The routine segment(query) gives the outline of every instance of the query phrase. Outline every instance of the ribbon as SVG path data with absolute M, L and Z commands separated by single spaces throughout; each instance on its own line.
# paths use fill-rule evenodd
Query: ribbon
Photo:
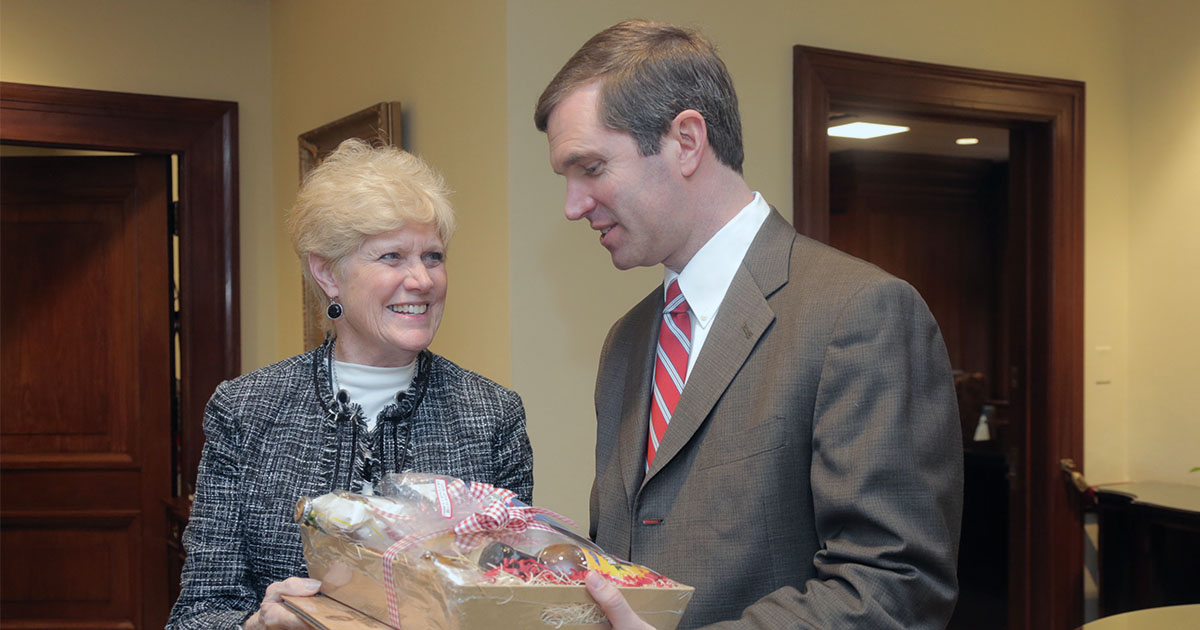
M 380 505 L 372 501 L 367 501 L 365 504 L 367 509 L 378 517 L 375 521 L 384 527 L 384 533 L 393 540 L 402 537 L 402 533 L 395 526 L 402 521 L 412 520 L 414 516 L 403 514 L 400 510 L 398 506 Z
M 511 505 L 516 493 L 509 490 L 495 487 L 485 483 L 472 482 L 468 483 L 457 479 L 447 485 L 447 493 L 453 503 L 461 503 L 465 500 L 488 503 L 481 511 L 473 512 L 452 528 L 441 529 L 422 534 L 415 534 L 402 538 L 390 546 L 381 557 L 389 622 L 393 627 L 401 627 L 400 604 L 395 587 L 394 562 L 399 555 L 417 543 L 452 532 L 455 534 L 455 543 L 460 549 L 469 550 L 486 542 L 490 539 L 519 535 L 530 529 L 549 531 L 558 531 L 553 527 L 535 519 L 538 514 L 545 515 L 574 527 L 573 521 L 554 512 L 543 508 Z
M 491 503 L 480 512 L 473 513 L 454 527 L 457 545 L 463 549 L 471 549 L 482 544 L 491 538 L 523 533 L 529 529 L 548 531 L 556 531 L 551 527 L 534 519 L 537 514 L 544 514 L 566 522 L 565 518 L 549 510 L 535 507 L 521 507 L 505 505 L 497 501 Z

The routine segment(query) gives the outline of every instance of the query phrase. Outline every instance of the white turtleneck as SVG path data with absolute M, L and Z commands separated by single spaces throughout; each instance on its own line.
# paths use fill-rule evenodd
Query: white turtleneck
M 346 390 L 350 401 L 361 406 L 368 432 L 374 429 L 380 412 L 395 400 L 397 394 L 408 390 L 416 373 L 416 361 L 408 365 L 399 367 L 378 367 L 345 362 L 334 360 L 333 387 L 335 391 L 342 389 Z

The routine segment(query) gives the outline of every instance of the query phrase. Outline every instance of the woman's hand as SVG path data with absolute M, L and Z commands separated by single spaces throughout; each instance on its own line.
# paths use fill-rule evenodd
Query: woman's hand
M 632 609 L 618 589 L 606 579 L 594 570 L 589 570 L 585 578 L 586 587 L 589 593 L 606 616 L 614 630 L 655 630 L 652 626 L 643 621 Z
M 272 583 L 267 587 L 264 598 L 257 612 L 243 624 L 244 630 L 272 630 L 277 629 L 306 630 L 311 627 L 304 622 L 283 604 L 282 596 L 311 596 L 317 593 L 321 585 L 318 580 L 306 578 L 293 577 L 280 582 Z

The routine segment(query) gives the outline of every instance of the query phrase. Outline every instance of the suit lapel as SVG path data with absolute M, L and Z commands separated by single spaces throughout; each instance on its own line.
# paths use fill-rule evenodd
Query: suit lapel
M 618 439 L 622 480 L 631 505 L 644 471 L 649 422 L 649 413 L 657 338 L 662 320 L 663 287 L 661 286 L 640 304 L 632 315 L 637 324 L 631 327 L 637 332 L 635 338 L 630 340 L 629 367 L 626 371 L 620 429 Z
M 714 323 L 684 389 L 650 470 L 646 474 L 642 486 L 681 451 L 704 422 L 721 396 L 741 369 L 752 351 L 775 317 L 766 299 L 787 281 L 789 254 L 796 235 L 793 229 L 774 209 L 764 223 L 736 273 L 721 305 Z M 649 400 L 647 394 L 639 397 L 643 405 L 642 440 L 646 439 Z M 653 325 L 649 359 L 652 363 L 658 327 Z M 648 393 L 650 387 L 648 375 L 641 387 Z

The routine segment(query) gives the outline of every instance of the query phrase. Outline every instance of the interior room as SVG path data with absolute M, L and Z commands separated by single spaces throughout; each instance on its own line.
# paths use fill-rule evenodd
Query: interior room
M 1199 359 L 1200 292 L 1193 276 L 1200 262 L 1200 53 L 1200 5 L 1191 0 L 891 1 L 778 0 L 578 3 L 549 0 L 465 0 L 461 2 L 282 0 L 0 0 L 0 82 L 234 103 L 218 116 L 234 141 L 232 223 L 232 278 L 210 287 L 225 308 L 231 356 L 213 368 L 208 392 L 195 392 L 188 404 L 201 407 L 215 383 L 306 351 L 302 275 L 283 223 L 301 179 L 298 136 L 378 103 L 399 103 L 399 145 L 438 168 L 451 190 L 459 227 L 448 252 L 449 296 L 433 351 L 521 393 L 535 457 L 535 503 L 587 526 L 595 440 L 594 386 L 600 350 L 611 324 L 662 280 L 661 267 L 616 271 L 590 229 L 563 217 L 564 185 L 548 164 L 546 138 L 532 123 L 535 100 L 566 58 L 594 32 L 628 17 L 644 17 L 699 28 L 715 42 L 737 86 L 744 130 L 746 181 L 791 222 L 796 213 L 795 46 L 1070 82 L 1084 93 L 1078 124 L 1080 218 L 1079 357 L 1077 451 L 1069 456 L 1085 487 L 1148 481 L 1200 487 Z M 1093 620 L 1106 612 L 1098 596 L 1097 519 L 1094 509 L 1078 510 L 1078 556 L 1084 562 L 1052 595 L 1029 594 L 1015 606 L 1004 453 L 1008 371 L 998 348 L 998 292 L 980 288 L 999 274 L 989 230 L 1008 216 L 1010 128 L 1003 124 L 841 108 L 831 112 L 831 123 L 859 118 L 913 128 L 876 144 L 829 138 L 829 242 L 908 278 L 929 300 L 963 376 L 988 374 L 963 421 L 972 509 L 989 528 L 972 527 L 977 611 L 991 611 L 992 625 L 977 621 L 954 627 L 1047 628 Z M 865 219 L 872 195 L 892 194 L 855 186 L 897 172 L 878 160 L 889 154 L 908 154 L 907 164 L 955 162 L 953 181 L 987 193 L 973 203 L 988 210 L 955 226 L 920 212 Z M 177 454 L 162 463 L 163 506 L 189 493 L 195 458 Z M 942 239 L 930 259 L 901 258 L 893 240 L 862 236 L 911 232 Z M 158 426 L 161 443 L 202 440 L 197 415 L 184 415 L 187 426 Z M 1029 492 L 1073 497 L 1063 477 L 1031 477 Z M 137 612 L 131 627 L 162 627 L 164 604 Z M 1028 457 L 1056 468 L 1066 455 L 1029 449 Z M 3 156 L 28 155 L 36 142 L 4 142 Z M 35 511 L 4 506 L 5 530 Z M 4 586 L 29 574 L 5 560 Z M 23 470 L 5 445 L 3 477 Z M 989 438 L 976 441 L 986 406 Z M 47 142 L 60 150 L 101 148 Z M 179 171 L 169 160 L 147 168 Z M 192 190 L 161 193 L 178 200 Z

